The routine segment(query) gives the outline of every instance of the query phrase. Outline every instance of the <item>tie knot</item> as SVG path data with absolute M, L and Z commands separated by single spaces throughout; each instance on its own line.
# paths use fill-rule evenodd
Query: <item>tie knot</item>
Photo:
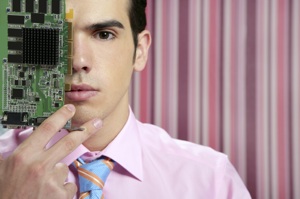
M 79 183 L 80 187 L 80 193 L 91 192 L 89 191 L 97 190 L 101 190 L 101 194 L 102 194 L 102 190 L 104 186 L 104 184 L 110 172 L 113 168 L 115 164 L 116 163 L 112 160 L 106 157 L 102 157 L 99 159 L 97 159 L 89 163 L 85 163 L 82 161 L 75 161 L 74 163 L 78 170 Z

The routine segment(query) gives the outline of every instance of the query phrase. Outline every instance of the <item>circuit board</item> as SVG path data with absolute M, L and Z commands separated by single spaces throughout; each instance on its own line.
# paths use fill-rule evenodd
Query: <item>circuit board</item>
M 72 73 L 72 24 L 67 22 L 65 8 L 65 0 L 0 0 L 0 61 L 1 65 L 0 76 L 0 116 L 1 124 L 6 128 L 21 128 L 29 126 L 38 126 L 48 117 L 64 105 L 65 89 L 70 89 L 65 84 L 65 75 Z M 68 121 L 64 128 L 71 129 L 71 121 Z

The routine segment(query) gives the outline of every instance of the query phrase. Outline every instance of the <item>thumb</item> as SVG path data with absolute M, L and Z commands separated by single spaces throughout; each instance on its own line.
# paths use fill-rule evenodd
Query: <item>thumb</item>
M 64 185 L 64 186 L 67 193 L 67 198 L 72 199 L 73 199 L 75 195 L 77 192 L 77 185 L 76 187 L 75 183 L 71 183 L 69 182 Z

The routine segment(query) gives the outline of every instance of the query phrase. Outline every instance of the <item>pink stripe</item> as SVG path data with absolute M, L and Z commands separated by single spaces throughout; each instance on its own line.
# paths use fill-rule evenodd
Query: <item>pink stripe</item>
M 285 52 L 287 42 L 286 38 L 286 22 L 285 24 L 286 16 L 286 0 L 278 0 L 278 52 L 277 56 L 278 68 L 278 105 L 277 103 L 278 109 L 278 184 L 279 198 L 287 198 L 287 187 L 286 187 L 288 183 L 285 176 L 286 175 L 287 167 L 286 145 L 287 141 L 285 135 L 287 123 L 286 118 L 287 120 L 285 101 L 286 80 L 285 78 L 286 72 L 285 67 L 287 67 L 287 63 L 285 62 L 286 58 L 286 50 Z
M 179 34 L 179 54 L 180 56 L 175 58 L 179 60 L 178 81 L 178 114 L 178 134 L 180 139 L 187 139 L 187 134 L 186 132 L 188 128 L 187 126 L 188 124 L 188 98 L 187 100 L 188 92 L 188 84 L 187 86 L 188 78 L 188 59 L 187 61 L 188 53 L 188 45 L 187 41 L 188 33 L 187 34 L 188 26 L 188 1 L 179 1 L 180 11 L 180 15 L 179 23 L 180 27 Z
M 218 108 L 218 100 L 217 98 L 219 73 L 218 68 L 218 54 L 219 50 L 218 45 L 219 40 L 218 39 L 218 31 L 219 33 L 218 24 L 219 26 L 218 19 L 219 14 L 218 16 L 219 11 L 218 6 L 218 1 L 216 0 L 210 0 L 210 17 L 211 21 L 209 29 L 210 31 L 210 36 L 209 63 L 209 145 L 215 149 L 219 149 L 219 144 L 217 140 L 218 138 L 218 126 L 219 128 L 218 119 L 218 114 L 217 116 Z
M 165 128 L 169 128 L 169 123 L 168 116 L 170 111 L 169 108 L 169 102 L 171 98 L 170 93 L 169 95 L 170 84 L 169 71 L 175 66 L 170 66 L 169 59 L 167 59 L 171 56 L 171 52 L 169 46 L 169 39 L 170 35 L 169 33 L 175 31 L 170 28 L 169 22 L 170 20 L 170 14 L 169 5 L 168 1 L 164 1 L 164 14 L 163 27 L 164 34 L 163 41 L 164 45 L 163 46 L 163 57 L 164 61 L 163 64 L 163 75 L 162 88 L 163 93 L 162 95 L 163 99 L 162 100 L 164 105 L 162 108 L 164 112 L 163 111 L 162 120 L 162 124 L 164 124 Z
M 141 74 L 141 78 L 140 82 L 139 82 L 141 86 L 140 89 L 140 119 L 142 122 L 146 122 L 149 121 L 150 117 L 149 119 L 148 115 L 149 109 L 148 111 L 150 97 L 148 96 L 151 96 L 149 92 L 152 90 L 150 88 L 149 90 L 148 79 L 150 72 L 148 64 Z
M 256 103 L 255 99 L 256 91 L 255 85 L 256 77 L 256 44 L 255 46 L 256 38 L 256 9 L 257 1 L 247 1 L 247 24 L 248 28 L 247 33 L 247 37 L 246 62 L 247 60 L 246 67 L 246 75 L 245 79 L 246 87 L 246 120 L 247 118 L 246 125 L 246 145 L 247 177 L 247 182 L 248 188 L 254 197 L 257 193 L 256 186 L 256 169 L 252 169 L 256 167 L 257 157 L 256 140 L 257 136 L 256 127 Z
M 264 63 L 266 57 L 264 57 L 264 51 L 265 47 L 264 42 L 264 36 L 265 32 L 263 31 L 265 27 L 264 20 L 264 2 L 258 6 L 257 15 L 257 39 L 256 43 L 257 57 L 257 86 L 256 85 L 257 91 L 257 109 L 256 113 L 257 120 L 256 118 L 257 124 L 257 134 L 260 135 L 258 139 L 256 139 L 258 143 L 257 144 L 258 149 L 257 158 L 258 159 L 257 164 L 257 198 L 264 198 L 264 193 L 269 190 L 265 190 L 264 177 L 264 162 L 266 157 L 264 157 L 264 134 L 269 133 L 264 131 L 264 123 L 265 125 L 264 116 L 265 112 L 264 101 L 264 76 L 265 78 L 264 69 L 265 68 Z
M 195 76 L 196 62 L 196 56 L 201 56 L 195 54 L 195 47 L 200 44 L 195 43 L 192 46 L 192 42 L 189 42 L 190 48 L 188 49 L 191 49 L 190 53 L 190 57 L 189 61 L 188 66 L 190 69 L 189 78 L 188 78 L 190 83 L 189 88 L 194 90 L 196 88 L 193 86 L 193 82 L 196 82 Z M 194 115 L 195 111 L 193 111 L 190 107 L 189 109 L 190 112 L 188 114 L 192 116 L 189 120 L 189 128 L 188 132 L 189 136 L 188 135 L 189 140 L 194 141 L 192 142 L 197 142 L 196 137 L 196 122 L 200 122 L 201 121 L 196 121 Z M 201 102 L 197 102 L 195 101 L 196 97 L 196 95 L 195 97 L 196 92 L 189 92 L 189 104 L 190 106 Z M 192 40 L 190 38 L 196 38 L 196 36 L 201 36 L 199 35 L 195 35 L 200 33 L 195 31 L 191 31 L 191 29 L 189 29 L 189 41 L 190 41 Z M 189 6 L 189 8 L 191 8 L 189 16 L 195 16 L 197 11 L 197 7 L 195 6 Z M 189 17 L 189 28 L 195 26 L 196 22 L 196 18 L 194 17 Z M 193 0 L 191 2 L 190 0 L 190 5 L 194 5 L 197 3 Z
M 298 39 L 299 43 L 298 44 L 298 51 L 299 49 L 298 54 L 298 61 L 300 61 L 300 39 Z M 298 85 L 300 85 L 300 71 L 299 69 L 299 73 L 297 77 L 298 77 Z M 298 34 L 300 34 L 300 20 L 298 20 L 299 24 L 298 25 Z M 298 8 L 299 11 L 300 9 L 300 3 L 297 5 L 299 5 Z M 299 94 L 298 99 L 300 99 L 300 91 Z M 300 135 L 299 138 L 298 143 L 300 143 Z M 298 86 L 299 92 L 300 90 L 300 86 Z M 300 113 L 300 107 L 299 105 L 299 110 L 298 110 Z M 300 123 L 300 118 L 298 118 L 299 120 L 298 122 Z M 295 55 L 296 56 L 297 56 L 296 52 Z M 300 162 L 298 163 L 299 165 L 300 163 Z M 300 171 L 300 168 L 298 168 L 299 169 Z M 298 64 L 300 64 L 299 62 Z
M 160 20 L 162 20 L 162 24 L 160 32 L 162 36 L 162 54 L 160 62 L 161 62 L 161 67 L 162 79 L 159 85 L 160 85 L 161 89 L 161 93 L 159 93 L 161 100 L 161 107 L 162 107 L 160 111 L 161 117 L 161 127 L 166 129 L 167 127 L 166 120 L 167 110 L 166 112 L 167 106 L 167 101 L 168 101 L 166 93 L 167 87 L 166 89 L 167 84 L 167 80 L 166 71 L 168 66 L 167 63 L 167 57 L 168 59 L 167 52 L 167 34 L 168 30 L 167 26 L 168 22 L 167 23 L 168 18 L 167 7 L 167 1 L 163 1 L 162 4 L 163 18 Z

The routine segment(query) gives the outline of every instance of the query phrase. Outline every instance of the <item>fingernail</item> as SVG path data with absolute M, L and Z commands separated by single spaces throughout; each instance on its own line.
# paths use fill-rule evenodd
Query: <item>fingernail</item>
M 67 109 L 71 111 L 72 112 L 76 111 L 75 110 L 75 109 L 74 105 L 70 104 L 69 104 L 65 106 L 68 108 Z
M 93 125 L 94 125 L 96 129 L 98 129 L 102 127 L 102 121 L 100 119 L 96 119 L 93 121 Z

